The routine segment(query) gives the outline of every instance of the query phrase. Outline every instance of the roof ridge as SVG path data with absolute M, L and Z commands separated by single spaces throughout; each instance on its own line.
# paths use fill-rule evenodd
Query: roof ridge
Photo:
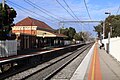
M 36 25 L 34 20 L 36 19 L 29 17 L 28 17 L 31 21 L 32 26 L 33 25 Z
M 44 29 L 50 30 L 54 30 L 54 29 L 44 22 L 30 17 L 29 16 L 25 18 L 17 23 L 16 24 L 15 26 L 37 26 Z
M 34 24 L 34 26 L 35 24 L 36 26 L 35 21 L 41 22 L 47 25 L 45 22 L 38 20 L 28 16 L 29 20 L 30 18 Z M 49 24 L 48 26 L 50 27 Z

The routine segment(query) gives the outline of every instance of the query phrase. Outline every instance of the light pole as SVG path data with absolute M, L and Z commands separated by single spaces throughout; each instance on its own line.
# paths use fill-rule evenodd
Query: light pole
M 4 10 L 5 4 L 5 0 L 2 0 L 2 6 Z
M 103 40 L 105 37 L 105 21 L 103 21 Z
M 109 30 L 108 35 L 108 53 L 110 53 L 110 37 L 111 35 Z M 110 17 L 111 15 L 111 13 L 109 12 L 105 12 L 105 14 L 109 14 Z M 111 29 L 111 28 L 110 27 L 110 29 Z

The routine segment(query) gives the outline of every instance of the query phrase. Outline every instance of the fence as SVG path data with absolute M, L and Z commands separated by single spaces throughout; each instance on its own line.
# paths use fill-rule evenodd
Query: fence
M 71 41 L 69 41 L 65 40 L 64 43 L 64 45 L 70 45 L 71 43 Z
M 10 56 L 17 55 L 17 41 L 15 40 L 8 40 L 4 41 L 0 41 L 0 57 L 6 57 Z
M 109 47 L 110 49 L 109 48 L 110 52 L 109 53 L 115 58 L 119 61 L 120 61 L 120 37 L 116 37 L 118 38 L 110 38 L 110 45 Z M 108 39 L 105 39 L 101 41 L 105 44 L 105 50 L 107 50 L 107 47 Z

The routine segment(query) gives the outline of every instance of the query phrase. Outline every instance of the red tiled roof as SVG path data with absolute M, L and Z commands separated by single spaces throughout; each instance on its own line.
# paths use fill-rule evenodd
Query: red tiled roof
M 68 37 L 66 35 L 57 33 L 52 33 L 55 35 L 57 36 L 55 37 Z
M 45 23 L 41 21 L 34 19 L 30 17 L 28 17 L 24 19 L 17 23 L 16 24 L 15 26 L 38 26 L 40 28 L 48 30 L 54 30 L 52 28 Z

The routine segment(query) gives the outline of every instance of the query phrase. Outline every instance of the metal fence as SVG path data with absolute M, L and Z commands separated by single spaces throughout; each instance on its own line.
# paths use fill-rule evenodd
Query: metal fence
M 10 56 L 17 55 L 17 41 L 15 40 L 8 40 L 4 41 L 0 41 L 0 57 L 6 57 Z

